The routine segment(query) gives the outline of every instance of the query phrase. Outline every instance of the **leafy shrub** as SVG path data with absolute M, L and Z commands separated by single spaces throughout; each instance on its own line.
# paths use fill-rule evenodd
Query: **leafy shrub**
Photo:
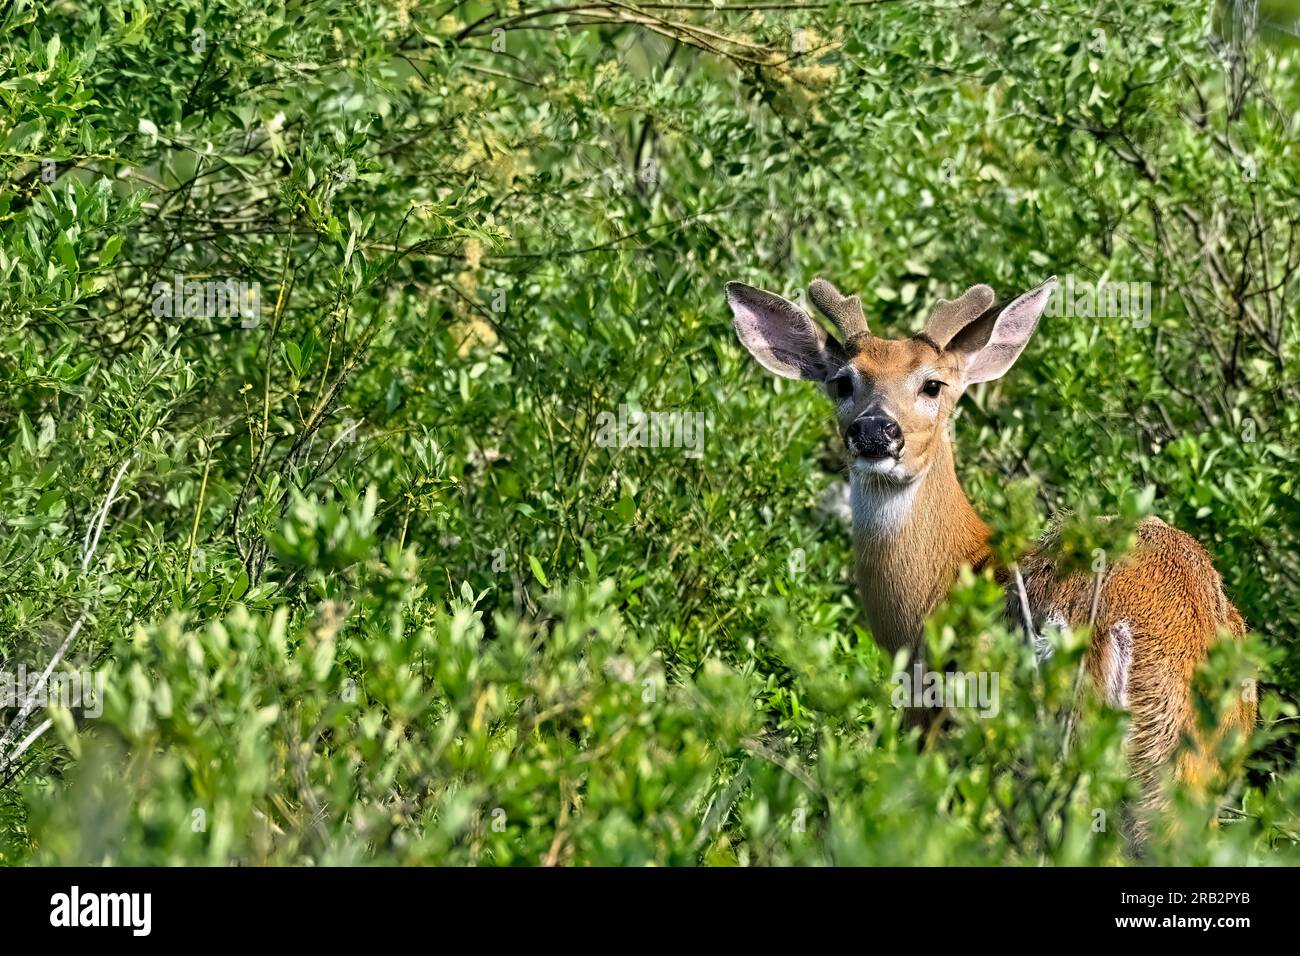
M 1218 648 L 1196 682 L 1207 723 L 1259 667 L 1261 725 L 1253 740 L 1224 742 L 1230 773 L 1208 794 L 1179 793 L 1144 862 L 1190 864 L 1295 861 L 1300 805 L 1296 756 L 1297 501 L 1296 151 L 1285 120 L 1300 102 L 1293 44 L 1277 31 L 1209 5 L 1021 2 L 937 7 L 819 3 L 788 10 L 595 4 L 580 14 L 506 4 L 334 1 L 281 9 L 245 1 L 14 0 L 0 15 L 0 280 L 0 478 L 7 496 L 0 524 L 0 664 L 104 675 L 103 715 L 57 705 L 0 719 L 0 861 L 48 863 L 1123 864 L 1136 793 L 1122 758 L 1125 717 L 1075 690 L 1086 634 L 1055 634 L 1056 654 L 1037 667 L 990 577 L 965 576 L 929 625 L 934 654 L 1001 677 L 997 714 L 962 710 L 927 748 L 902 727 L 888 661 L 857 622 L 847 531 L 828 504 L 842 483 L 826 408 L 812 390 L 757 374 L 733 338 L 720 288 L 731 277 L 794 294 L 819 271 L 862 294 L 874 329 L 905 335 L 937 299 L 983 280 L 1008 293 L 1054 274 L 1151 284 L 1150 320 L 1049 317 L 1012 375 L 967 397 L 956 431 L 962 480 L 1008 554 L 1031 542 L 1054 511 L 1074 514 L 1062 537 L 1078 557 L 1115 546 L 1092 516 L 1156 512 L 1206 543 L 1254 634 L 1245 645 Z M 611 447 L 600 433 L 620 408 L 700 416 L 701 447 Z

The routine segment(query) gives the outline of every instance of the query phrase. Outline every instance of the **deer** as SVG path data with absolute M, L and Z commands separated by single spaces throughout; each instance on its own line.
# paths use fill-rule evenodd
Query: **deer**
M 857 590 L 870 635 L 887 654 L 925 662 L 925 620 L 944 599 L 964 566 L 979 574 L 988 568 L 1008 593 L 1008 617 L 1018 605 L 1033 638 L 1046 625 L 1092 630 L 1082 664 L 1092 684 L 1111 705 L 1128 711 L 1127 761 L 1148 806 L 1159 806 L 1158 783 L 1172 761 L 1176 780 L 1201 787 L 1220 774 L 1214 756 L 1222 736 L 1234 730 L 1248 735 L 1256 720 L 1253 686 L 1224 715 L 1215 733 L 1200 733 L 1193 713 L 1192 676 L 1217 639 L 1244 639 L 1247 625 L 1227 596 L 1210 556 L 1194 538 L 1151 515 L 1137 523 L 1132 550 L 1100 576 L 1058 568 L 1051 526 L 1037 547 L 1009 567 L 999 567 L 990 544 L 991 529 L 978 515 L 958 483 L 949 421 L 959 400 L 969 387 L 1001 378 L 1023 353 L 1056 286 L 1056 277 L 1008 301 L 997 302 L 991 286 L 975 284 L 955 300 L 939 300 L 920 332 L 902 340 L 879 337 L 870 332 L 860 297 L 844 295 L 820 276 L 808 287 L 808 299 L 834 325 L 839 338 L 826 332 L 801 306 L 781 296 L 735 281 L 724 289 L 739 340 L 763 368 L 779 376 L 816 382 L 830 399 L 847 461 Z M 1194 746 L 1179 748 L 1185 736 Z

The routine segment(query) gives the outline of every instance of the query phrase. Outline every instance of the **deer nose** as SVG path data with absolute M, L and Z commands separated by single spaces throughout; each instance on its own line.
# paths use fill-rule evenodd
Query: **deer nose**
M 858 418 L 847 428 L 845 435 L 845 442 L 850 452 L 869 458 L 899 457 L 905 444 L 901 428 L 896 421 L 886 415 L 866 415 Z

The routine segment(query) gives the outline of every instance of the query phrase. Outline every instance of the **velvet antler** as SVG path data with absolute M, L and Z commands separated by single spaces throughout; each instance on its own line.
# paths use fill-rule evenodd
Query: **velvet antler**
M 840 332 L 846 346 L 853 340 L 870 334 L 860 298 L 856 295 L 845 297 L 828 281 L 819 277 L 813 280 L 808 289 L 810 299 L 820 312 L 832 321 Z
M 939 300 L 924 328 L 923 335 L 941 350 L 945 349 L 955 335 L 990 308 L 994 303 L 994 291 L 988 285 L 978 284 L 970 288 L 957 300 Z

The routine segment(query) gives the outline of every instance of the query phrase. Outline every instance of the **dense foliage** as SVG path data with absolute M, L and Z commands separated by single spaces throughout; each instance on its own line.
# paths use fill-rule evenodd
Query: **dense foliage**
M 1150 317 L 1050 317 L 1006 380 L 973 390 L 955 427 L 963 484 L 1009 554 L 1069 510 L 1068 540 L 1085 561 L 1103 534 L 1092 515 L 1156 513 L 1204 541 L 1253 632 L 1244 649 L 1220 648 L 1196 683 L 1206 722 L 1258 667 L 1261 723 L 1253 740 L 1224 743 L 1231 772 L 1208 795 L 1178 793 L 1145 863 L 1294 862 L 1300 822 L 1295 726 L 1300 682 L 1297 300 L 1300 65 L 1279 11 L 1242 4 L 1081 2 L 509 3 L 308 0 L 11 0 L 0 14 L 0 581 L 0 669 L 103 674 L 103 706 L 0 709 L 0 861 L 15 863 L 944 864 L 1131 863 L 1124 835 L 1135 790 L 1123 766 L 1125 716 L 1074 690 L 1086 633 L 1055 635 L 1056 654 L 1039 669 L 989 576 L 965 576 L 929 630 L 935 654 L 1001 677 L 998 714 L 961 711 L 927 747 L 903 730 L 886 660 L 855 614 L 848 532 L 833 503 L 844 479 L 824 397 L 761 372 L 736 343 L 720 287 L 733 278 L 794 295 L 818 272 L 861 294 L 874 327 L 895 336 L 915 330 L 933 302 L 980 280 L 1014 293 L 1050 275 L 1151 284 Z M 704 425 L 698 447 L 614 447 L 600 429 L 621 409 L 684 414 Z M 228 302 L 190 296 L 231 279 Z

